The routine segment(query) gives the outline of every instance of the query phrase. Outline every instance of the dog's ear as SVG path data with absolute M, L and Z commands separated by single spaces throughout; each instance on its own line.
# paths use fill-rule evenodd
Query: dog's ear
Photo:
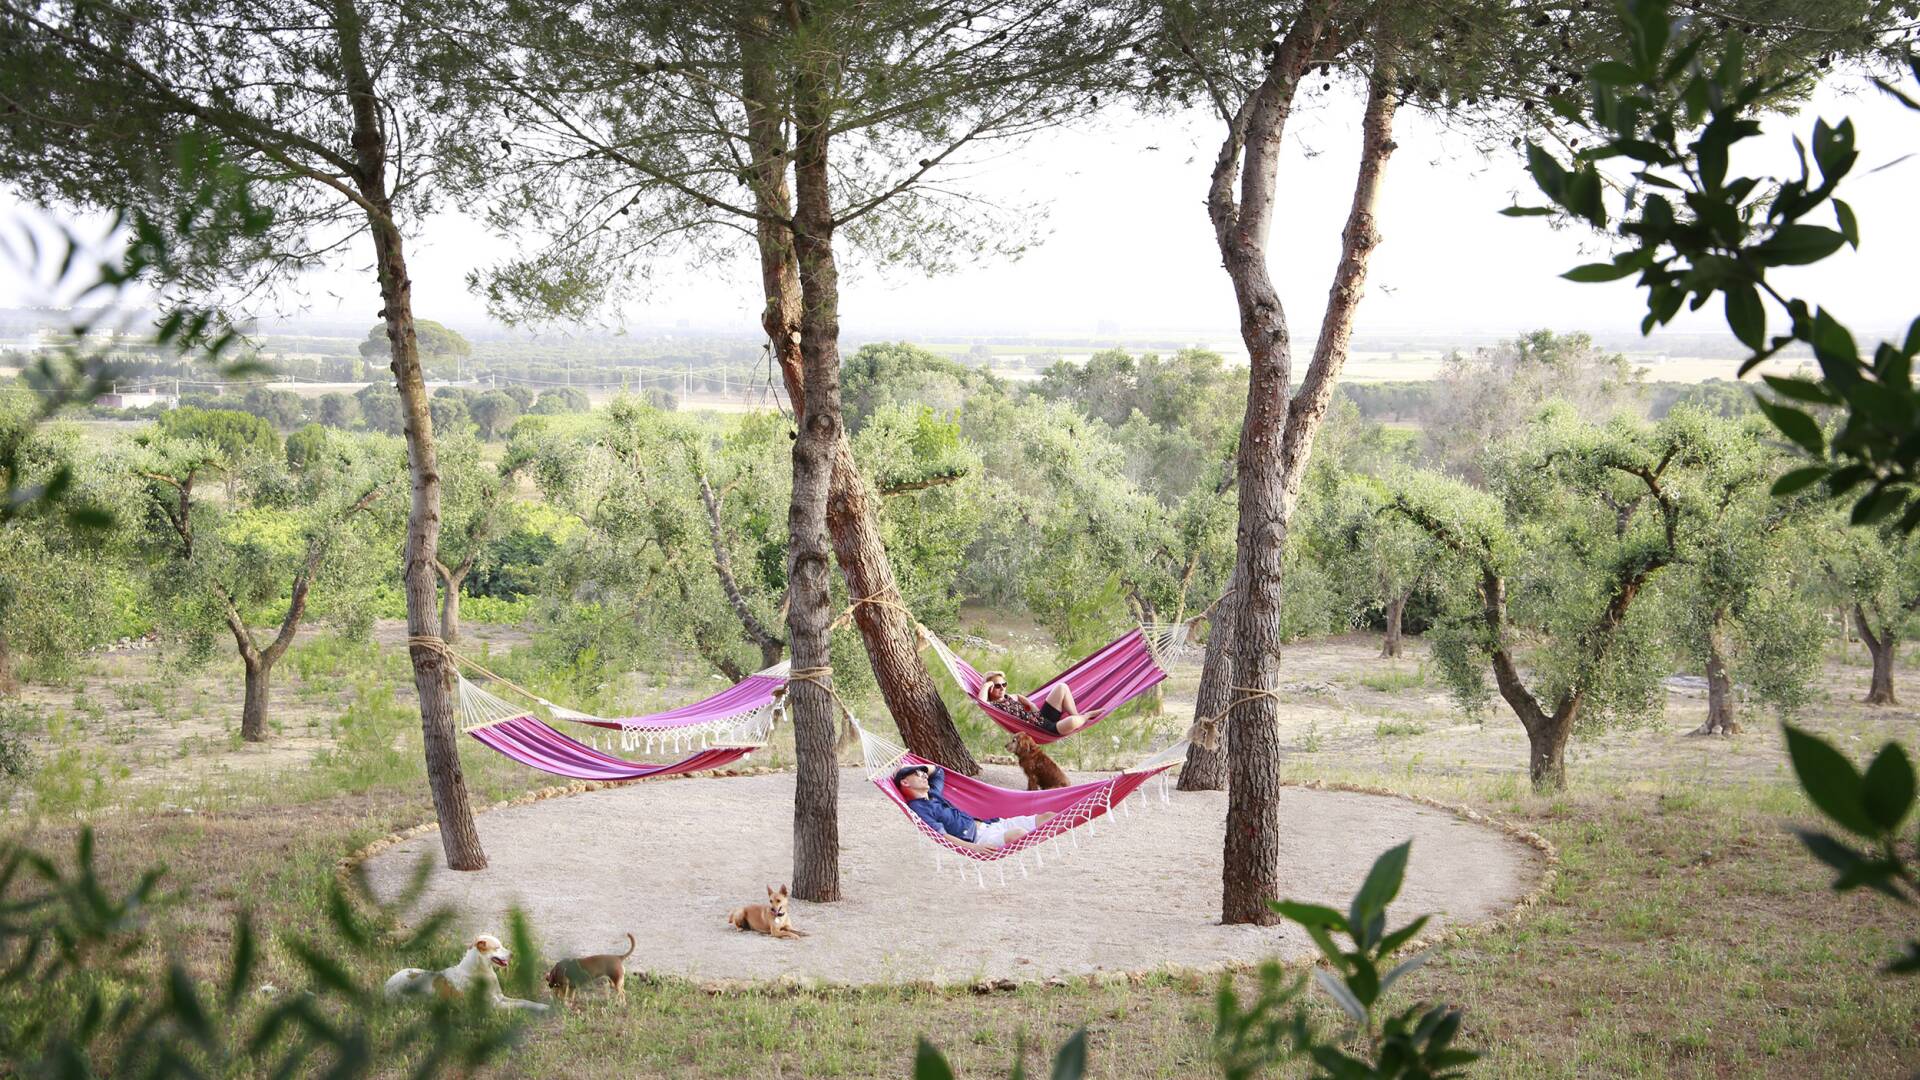
M 777 895 L 783 898 L 789 897 L 789 887 L 787 884 L 783 884 L 779 887 Z
M 481 936 L 474 941 L 473 947 L 478 950 L 483 952 L 490 951 L 491 947 L 486 936 Z

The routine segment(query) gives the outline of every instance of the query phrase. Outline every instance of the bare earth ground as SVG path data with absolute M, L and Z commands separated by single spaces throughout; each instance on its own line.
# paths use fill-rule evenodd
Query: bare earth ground
M 791 863 L 792 773 L 640 784 L 497 810 L 478 818 L 491 867 L 473 874 L 436 869 L 422 901 L 428 908 L 449 907 L 465 932 L 502 934 L 509 908 L 524 908 L 552 955 L 598 953 L 619 945 L 629 930 L 640 940 L 630 968 L 701 981 L 788 979 L 810 984 L 1027 981 L 1100 972 L 1207 969 L 1310 954 L 1313 944 L 1296 927 L 1225 927 L 1217 922 L 1225 793 L 1174 793 L 1162 804 L 1156 783 L 1128 800 L 1135 810 L 1112 826 L 1103 818 L 1069 858 L 1046 852 L 1046 866 L 1023 878 L 1015 867 L 985 870 L 984 885 L 949 855 L 935 871 L 931 846 L 854 768 L 842 772 L 840 812 L 844 901 L 823 906 L 794 902 L 793 919 L 810 937 L 780 941 L 735 930 L 724 920 L 733 907 L 764 899 L 762 884 L 784 882 Z M 1410 876 L 1400 903 L 1467 924 L 1498 916 L 1537 882 L 1537 853 L 1495 829 L 1401 799 L 1290 787 L 1282 792 L 1283 856 L 1290 898 L 1344 906 L 1379 852 L 1412 838 Z M 388 900 L 404 890 L 422 857 L 439 862 L 439 836 L 430 832 L 384 850 L 365 864 L 375 893 Z M 995 766 L 985 778 L 1001 785 L 1021 785 L 1017 771 Z

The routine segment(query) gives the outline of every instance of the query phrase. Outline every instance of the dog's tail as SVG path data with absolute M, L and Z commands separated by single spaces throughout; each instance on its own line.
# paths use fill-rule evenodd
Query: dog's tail
M 629 942 L 629 946 L 626 952 L 620 955 L 622 959 L 629 957 L 637 949 L 637 944 L 633 934 L 629 932 L 626 935 Z

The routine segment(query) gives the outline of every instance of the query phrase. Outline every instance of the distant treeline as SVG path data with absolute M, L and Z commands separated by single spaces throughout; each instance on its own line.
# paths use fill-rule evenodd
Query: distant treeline
M 1343 384 L 1338 391 L 1356 405 L 1362 418 L 1377 422 L 1429 426 L 1442 419 L 1441 412 L 1454 402 L 1440 381 L 1433 380 Z M 1713 378 L 1700 383 L 1656 382 L 1640 384 L 1635 388 L 1644 416 L 1654 420 L 1664 419 L 1678 404 L 1695 405 L 1725 418 L 1738 417 L 1754 410 L 1750 385 L 1733 380 Z

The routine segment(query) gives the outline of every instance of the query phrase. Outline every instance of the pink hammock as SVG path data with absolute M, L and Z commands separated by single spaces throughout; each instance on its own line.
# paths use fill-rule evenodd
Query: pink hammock
M 944 797 L 954 806 L 977 819 L 1014 817 L 1052 811 L 1057 816 L 1011 844 L 983 850 L 971 847 L 930 826 L 910 809 L 892 775 L 903 766 L 934 763 L 908 752 L 869 778 L 925 836 L 948 850 L 980 862 L 994 862 L 1038 846 L 1078 826 L 1105 815 L 1147 781 L 1180 763 L 1178 759 L 1120 774 L 1107 780 L 1042 791 L 1027 791 L 1001 788 L 948 770 L 945 774 Z
M 1144 630 L 1136 628 L 1085 658 L 1027 695 L 1038 707 L 1054 687 L 1064 682 L 1070 686 L 1075 702 L 1087 720 L 1084 730 L 1169 677 L 1154 657 Z M 980 700 L 979 693 L 986 680 L 982 674 L 923 626 L 919 629 L 969 698 L 1009 733 L 1030 735 L 1036 743 L 1050 743 L 1062 737 Z
M 757 673 L 705 699 L 670 710 L 646 715 L 618 718 L 605 718 L 570 710 L 539 698 L 558 718 L 605 728 L 671 733 L 677 730 L 706 727 L 722 727 L 771 704 L 787 684 L 788 665 L 784 663 Z
M 664 764 L 638 763 L 603 753 L 560 732 L 532 715 L 525 715 L 469 729 L 468 734 L 481 743 L 518 762 L 552 774 L 579 780 L 618 781 L 691 773 L 724 767 L 754 752 L 758 746 L 713 747 L 678 761 Z

